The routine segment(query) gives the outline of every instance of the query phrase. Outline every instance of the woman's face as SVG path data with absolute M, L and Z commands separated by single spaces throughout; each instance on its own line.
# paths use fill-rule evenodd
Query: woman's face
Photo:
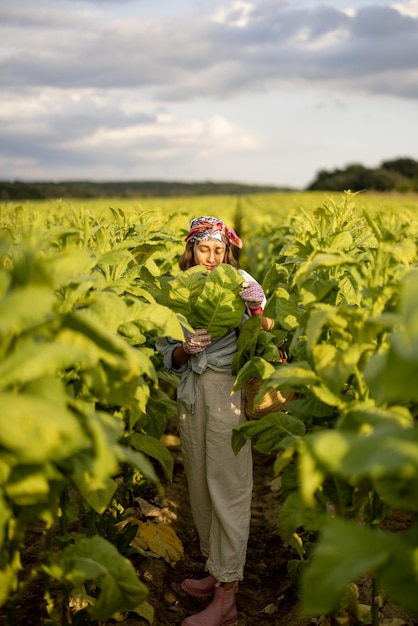
M 197 265 L 204 265 L 209 272 L 219 265 L 224 262 L 226 250 L 226 245 L 218 240 L 211 239 L 209 240 L 203 240 L 195 243 L 193 250 L 194 260 Z

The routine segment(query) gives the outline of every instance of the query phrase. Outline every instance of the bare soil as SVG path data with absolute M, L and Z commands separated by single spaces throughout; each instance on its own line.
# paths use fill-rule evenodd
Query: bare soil
M 287 572 L 287 561 L 291 558 L 290 549 L 283 544 L 278 534 L 277 523 L 281 500 L 279 484 L 273 473 L 274 458 L 254 452 L 254 488 L 252 506 L 252 518 L 245 573 L 245 580 L 241 583 L 236 598 L 239 616 L 239 626 L 297 626 L 341 624 L 356 626 L 355 622 L 340 622 L 299 615 L 298 593 Z M 201 611 L 210 601 L 190 597 L 181 590 L 180 583 L 186 577 L 199 578 L 206 575 L 204 571 L 204 560 L 200 553 L 197 534 L 195 530 L 188 502 L 188 494 L 178 437 L 173 429 L 167 440 L 175 462 L 174 481 L 165 485 L 165 499 L 154 507 L 160 514 L 162 520 L 170 523 L 184 546 L 184 557 L 173 567 L 161 558 L 134 557 L 133 562 L 141 579 L 149 589 L 149 602 L 154 608 L 155 614 L 153 626 L 179 625 L 186 616 Z M 39 626 L 45 623 L 46 614 L 43 605 L 43 589 L 37 584 L 30 588 L 19 608 L 16 626 Z M 385 598 L 382 606 L 380 624 L 384 626 L 413 626 L 418 624 L 418 617 L 413 617 Z M 28 564 L 35 559 L 42 539 L 42 533 L 34 528 L 23 561 Z M 370 604 L 370 581 L 365 579 L 358 582 L 361 603 Z M 124 626 L 149 626 L 148 622 L 133 613 L 121 622 Z M 391 519 L 392 529 L 401 528 L 410 522 L 400 515 Z M 0 612 L 0 625 L 6 625 L 6 616 Z M 114 620 L 108 620 L 106 626 L 117 624 Z

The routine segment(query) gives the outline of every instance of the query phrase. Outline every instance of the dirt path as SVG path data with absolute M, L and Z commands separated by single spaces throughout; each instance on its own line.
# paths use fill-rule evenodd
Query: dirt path
M 308 626 L 331 623 L 300 616 L 298 612 L 298 600 L 296 588 L 291 582 L 287 570 L 287 562 L 290 557 L 289 548 L 284 546 L 277 532 L 277 520 L 281 501 L 278 480 L 274 478 L 273 466 L 274 458 L 254 452 L 254 487 L 252 503 L 252 517 L 245 572 L 245 579 L 240 585 L 237 601 L 239 617 L 239 626 Z M 150 591 L 150 601 L 155 608 L 154 626 L 180 625 L 185 616 L 201 611 L 207 605 L 207 601 L 189 597 L 181 590 L 180 583 L 186 577 L 202 577 L 204 560 L 201 556 L 188 502 L 188 495 L 178 439 L 173 436 L 171 449 L 175 462 L 174 483 L 166 485 L 166 502 L 173 527 L 183 544 L 185 553 L 174 569 L 161 560 L 153 560 L 147 563 L 142 560 L 139 570 Z M 381 626 L 416 626 L 418 621 L 386 599 L 382 608 Z M 359 581 L 360 601 L 370 605 L 370 589 L 369 580 Z M 146 622 L 131 619 L 125 626 L 146 626 Z
M 304 626 L 312 623 L 310 619 L 297 616 L 297 600 L 295 588 L 291 585 L 287 572 L 288 548 L 284 547 L 277 533 L 277 518 L 279 507 L 279 499 L 272 469 L 273 459 L 254 452 L 254 485 L 251 527 L 244 581 L 240 585 L 237 601 L 239 616 L 239 626 L 267 625 Z M 174 483 L 166 485 L 166 503 L 173 514 L 172 525 L 182 542 L 185 550 L 184 558 L 173 568 L 158 560 L 141 565 L 140 570 L 150 589 L 150 601 L 156 609 L 155 624 L 161 626 L 180 624 L 184 617 L 202 610 L 208 601 L 191 598 L 180 589 L 180 582 L 186 577 L 200 577 L 204 575 L 203 568 L 204 560 L 201 556 L 188 502 L 187 486 L 182 465 L 180 448 L 176 445 L 171 448 L 175 461 Z M 129 626 L 138 625 L 143 622 L 132 620 Z

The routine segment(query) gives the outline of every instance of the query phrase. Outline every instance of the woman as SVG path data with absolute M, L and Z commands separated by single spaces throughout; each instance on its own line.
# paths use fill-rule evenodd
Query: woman
M 163 354 L 164 366 L 168 371 L 181 374 L 177 395 L 179 406 L 179 429 L 185 470 L 188 483 L 191 509 L 198 533 L 202 553 L 206 558 L 205 568 L 209 575 L 197 580 L 189 578 L 181 582 L 182 589 L 193 596 L 202 597 L 215 596 L 205 610 L 184 620 L 181 626 L 231 626 L 238 623 L 235 596 L 238 586 L 243 576 L 249 532 L 253 481 L 251 444 L 249 440 L 236 456 L 231 447 L 232 429 L 246 420 L 243 409 L 242 392 L 232 393 L 235 377 L 231 372 L 232 360 L 236 352 L 237 330 L 232 329 L 220 339 L 212 339 L 205 329 L 198 329 L 192 334 L 186 334 L 183 342 L 166 338 L 157 340 L 157 348 Z M 203 216 L 191 220 L 185 251 L 178 264 L 183 271 L 195 265 L 203 265 L 209 272 L 222 263 L 237 266 L 231 246 L 242 247 L 241 239 L 221 220 L 212 216 Z M 244 279 L 240 295 L 246 303 L 246 314 L 243 319 L 256 314 L 261 315 L 262 326 L 268 331 L 273 322 L 262 315 L 266 299 L 262 288 L 246 271 L 238 270 Z

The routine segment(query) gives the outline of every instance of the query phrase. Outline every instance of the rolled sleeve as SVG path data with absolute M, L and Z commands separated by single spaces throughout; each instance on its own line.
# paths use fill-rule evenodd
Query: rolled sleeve
M 157 351 L 162 354 L 163 358 L 163 366 L 168 373 L 182 374 L 187 368 L 187 364 L 184 364 L 176 368 L 173 363 L 173 352 L 183 344 L 179 341 L 165 337 L 163 338 L 158 338 L 155 343 Z

